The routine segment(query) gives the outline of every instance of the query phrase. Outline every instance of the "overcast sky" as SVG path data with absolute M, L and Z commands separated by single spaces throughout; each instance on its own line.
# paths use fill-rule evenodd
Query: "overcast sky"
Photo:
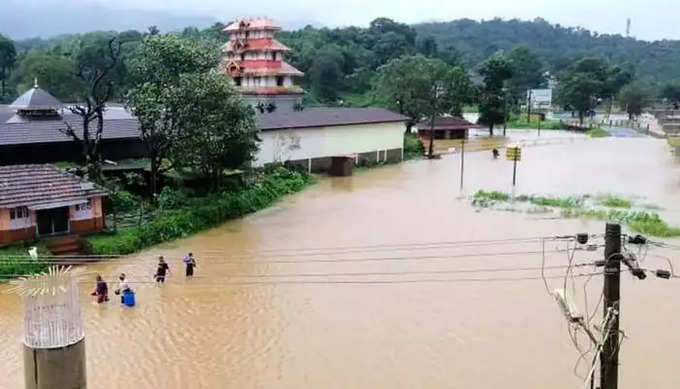
M 552 23 L 559 23 L 566 26 L 580 26 L 602 33 L 625 33 L 627 17 L 632 19 L 631 35 L 639 39 L 651 40 L 662 39 L 680 39 L 680 28 L 678 24 L 678 12 L 680 8 L 680 0 L 525 0 L 304 0 L 259 0 L 255 1 L 213 0 L 62 0 L 62 4 L 88 2 L 112 8 L 139 9 L 213 17 L 225 21 L 244 16 L 267 16 L 289 26 L 297 26 L 312 23 L 331 27 L 352 25 L 365 26 L 375 17 L 386 16 L 402 22 L 411 23 L 426 21 L 445 21 L 462 18 L 489 19 L 496 17 L 530 20 L 540 16 Z M 41 3 L 46 0 L 23 0 L 27 3 Z

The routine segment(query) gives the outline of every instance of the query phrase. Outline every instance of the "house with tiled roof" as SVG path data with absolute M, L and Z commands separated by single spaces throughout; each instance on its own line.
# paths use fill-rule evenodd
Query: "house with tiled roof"
M 46 237 L 65 234 L 80 234 L 96 232 L 104 229 L 104 218 L 101 200 L 108 194 L 104 189 L 73 174 L 65 172 L 53 165 L 22 165 L 0 166 L 0 246 L 19 241 L 30 241 L 40 237 Z
M 423 140 L 429 140 L 432 132 L 434 132 L 434 139 L 468 139 L 468 134 L 470 129 L 478 129 L 484 127 L 473 123 L 472 123 L 461 117 L 455 116 L 444 116 L 440 117 L 437 117 L 433 123 L 429 120 L 425 120 L 417 123 L 416 125 L 418 136 Z

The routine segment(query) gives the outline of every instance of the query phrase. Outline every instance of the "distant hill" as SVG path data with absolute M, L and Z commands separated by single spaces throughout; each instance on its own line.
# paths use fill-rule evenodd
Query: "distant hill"
M 184 14 L 180 15 L 157 11 L 131 10 L 114 9 L 90 3 L 80 2 L 59 2 L 52 0 L 41 0 L 39 7 L 21 0 L 0 0 L 0 33 L 11 37 L 16 40 L 38 37 L 51 37 L 62 34 L 82 33 L 96 30 L 113 31 L 121 31 L 133 29 L 140 30 L 146 30 L 150 25 L 155 25 L 162 31 L 169 31 L 180 30 L 187 26 L 202 28 L 219 21 L 214 18 Z
M 561 70 L 575 58 L 590 56 L 604 57 L 613 63 L 622 64 L 629 63 L 634 66 L 639 80 L 652 83 L 680 80 L 680 41 L 667 40 L 652 42 L 642 41 L 617 35 L 599 35 L 586 29 L 553 25 L 540 18 L 533 21 L 507 20 L 497 19 L 479 22 L 467 19 L 463 19 L 447 22 L 433 22 L 414 25 L 419 37 L 433 36 L 440 47 L 452 46 L 460 52 L 463 63 L 469 66 L 474 66 L 500 50 L 508 50 L 519 45 L 528 46 L 536 52 L 551 70 Z

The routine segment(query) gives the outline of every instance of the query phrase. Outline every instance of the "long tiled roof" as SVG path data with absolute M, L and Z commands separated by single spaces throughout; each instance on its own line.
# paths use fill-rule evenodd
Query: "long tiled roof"
M 439 117 L 435 119 L 434 128 L 436 130 L 465 130 L 473 128 L 482 128 L 482 126 L 474 124 L 468 121 L 463 118 L 455 116 L 451 116 L 449 117 Z M 416 126 L 420 130 L 428 130 L 431 128 L 431 124 L 429 120 L 423 120 L 425 121 L 418 122 Z
M 66 129 L 64 122 L 55 120 L 56 121 L 34 121 L 23 123 L 0 123 L 0 145 L 32 144 L 66 142 L 73 141 L 70 137 L 61 132 L 60 129 Z M 112 119 L 104 121 L 103 140 L 140 138 L 139 123 L 137 119 Z M 77 134 L 82 134 L 82 121 L 78 120 L 67 120 Z M 92 130 L 96 129 L 96 125 L 94 122 L 90 124 Z M 91 131 L 91 136 L 95 135 Z
M 250 30 L 279 30 L 281 29 L 276 22 L 270 19 L 262 18 L 257 18 L 255 19 L 246 19 L 238 21 L 233 22 L 223 29 L 224 32 L 230 33 L 238 31 L 243 29 Z
M 72 174 L 64 172 L 53 165 L 46 164 L 42 165 L 28 165 L 0 166 L 0 208 L 10 208 L 24 206 L 31 208 L 49 208 L 51 204 L 55 206 L 70 204 L 79 201 L 85 201 L 90 197 L 104 196 L 108 193 L 102 188 Z
M 390 111 L 385 109 L 373 108 L 306 108 L 302 111 L 275 111 L 271 113 L 258 114 L 258 121 L 260 129 L 264 131 L 269 130 L 303 128 L 348 125 L 374 123 L 397 122 L 404 122 L 408 120 L 407 117 Z

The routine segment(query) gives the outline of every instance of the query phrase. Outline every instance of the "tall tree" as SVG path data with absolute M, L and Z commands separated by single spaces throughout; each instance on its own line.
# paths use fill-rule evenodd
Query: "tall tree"
M 80 117 L 82 124 L 81 131 L 76 131 L 70 123 L 65 122 L 65 127 L 59 130 L 81 144 L 85 165 L 91 178 L 97 180 L 101 179 L 102 150 L 101 146 L 104 129 L 104 113 L 106 104 L 114 94 L 115 83 L 112 78 L 114 69 L 117 67 L 121 53 L 121 44 L 115 35 L 107 38 L 101 36 L 91 41 L 83 41 L 76 57 L 76 76 L 83 85 L 80 102 L 69 107 L 72 113 Z M 95 128 L 91 130 L 91 125 L 94 120 Z
M 527 90 L 540 87 L 544 81 L 543 68 L 543 64 L 536 54 L 532 50 L 525 46 L 518 46 L 509 52 L 506 57 L 512 68 L 512 76 L 508 79 L 507 84 L 508 90 L 514 101 L 522 101 L 526 95 Z
M 659 96 L 666 99 L 672 104 L 673 104 L 675 109 L 680 105 L 680 83 L 669 83 L 664 85 Z
M 171 149 L 191 133 L 184 130 L 186 120 L 180 113 L 189 103 L 176 96 L 186 94 L 179 87 L 181 77 L 186 74 L 197 73 L 207 73 L 217 66 L 219 59 L 219 52 L 216 47 L 205 42 L 189 39 L 176 35 L 148 35 L 130 60 L 131 76 L 135 85 L 130 91 L 126 104 L 140 121 L 141 138 L 151 165 L 150 191 L 152 195 L 157 194 L 158 177 L 161 172 L 163 161 L 170 155 Z
M 219 187 L 225 169 L 234 169 L 243 167 L 252 160 L 258 148 L 257 126 L 253 109 L 245 103 L 228 75 L 213 72 L 182 75 L 172 97 L 179 108 L 177 115 L 183 118 L 182 130 L 191 135 L 181 139 L 171 156 L 176 165 L 191 168 L 210 180 L 214 188 Z
M 488 126 L 490 135 L 493 136 L 494 125 L 503 121 L 506 114 L 506 100 L 504 86 L 506 81 L 512 76 L 512 68 L 510 63 L 505 59 L 501 57 L 492 57 L 483 64 L 479 72 L 484 81 L 484 86 L 481 88 L 479 106 L 479 122 Z
M 557 102 L 566 108 L 578 112 L 580 122 L 582 125 L 585 114 L 594 109 L 601 99 L 613 97 L 626 84 L 633 78 L 630 72 L 624 71 L 617 67 L 608 67 L 602 60 L 595 58 L 583 58 L 573 64 L 558 77 Z
M 333 102 L 337 100 L 337 93 L 341 86 L 343 79 L 343 73 L 342 68 L 345 62 L 341 50 L 335 45 L 330 45 L 319 50 L 308 72 L 312 91 L 321 101 L 329 102 Z
M 0 34 L 0 101 L 4 100 L 6 93 L 6 85 L 8 77 L 16 62 L 16 49 L 13 42 L 8 38 Z
M 637 84 L 632 84 L 623 87 L 620 91 L 617 98 L 620 107 L 625 109 L 631 120 L 636 116 L 640 115 L 645 107 L 647 107 L 650 103 L 651 97 L 651 93 L 645 86 Z
M 419 55 L 403 57 L 392 61 L 378 69 L 378 73 L 375 85 L 375 93 L 383 99 L 393 108 L 406 115 L 411 119 L 407 124 L 407 132 L 411 129 L 412 125 L 423 119 L 428 119 L 432 125 L 437 117 L 445 114 L 462 115 L 463 105 L 471 103 L 474 99 L 474 88 L 469 78 L 461 68 L 448 66 L 443 60 L 429 58 Z M 430 136 L 429 154 L 433 155 L 433 136 Z
M 32 87 L 36 78 L 41 87 L 62 101 L 67 102 L 72 102 L 76 100 L 82 89 L 81 81 L 74 75 L 75 63 L 73 59 L 59 54 L 55 54 L 39 51 L 32 51 L 20 57 L 12 76 L 12 82 L 16 87 L 18 92 L 22 92 Z

